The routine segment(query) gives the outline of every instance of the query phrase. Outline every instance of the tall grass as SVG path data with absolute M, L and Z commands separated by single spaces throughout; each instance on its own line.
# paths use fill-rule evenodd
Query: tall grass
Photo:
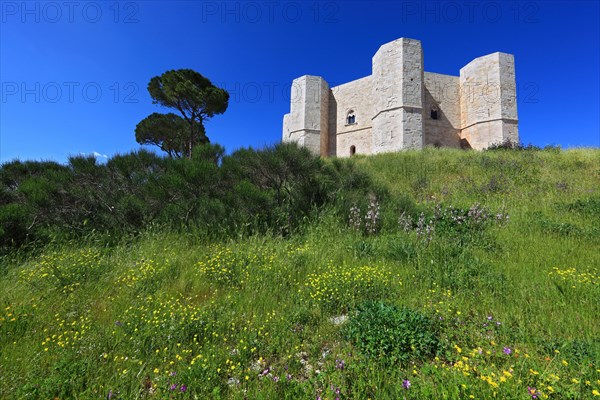
M 0 283 L 0 398 L 121 398 L 325 399 L 534 398 L 578 399 L 600 397 L 600 257 L 600 154 L 599 150 L 469 152 L 429 149 L 422 151 L 357 158 L 353 161 L 382 187 L 377 200 L 382 218 L 377 229 L 356 229 L 348 223 L 350 209 L 320 209 L 320 218 L 287 237 L 268 233 L 219 239 L 195 232 L 177 233 L 154 229 L 116 245 L 103 241 L 57 242 L 27 256 L 4 258 Z M 362 198 L 361 219 L 374 198 Z M 420 217 L 432 231 L 423 235 L 418 224 Z M 402 212 L 410 221 L 406 229 L 397 222 Z M 416 351 L 434 342 L 434 353 Z M 351 337 L 367 338 L 359 345 Z

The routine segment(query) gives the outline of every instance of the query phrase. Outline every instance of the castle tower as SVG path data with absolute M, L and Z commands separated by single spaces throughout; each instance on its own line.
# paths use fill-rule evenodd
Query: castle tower
M 460 70 L 460 76 L 424 72 L 421 42 L 415 39 L 401 38 L 381 46 L 372 59 L 372 74 L 331 88 L 322 77 L 307 75 L 293 80 L 290 113 L 284 116 L 283 142 L 293 141 L 322 156 L 350 157 L 356 154 L 372 154 L 422 148 L 426 145 L 449 147 L 483 149 L 509 140 L 515 143 L 519 141 L 514 60 L 512 55 L 498 52 L 474 59 Z
M 472 149 L 483 149 L 493 144 L 499 144 L 507 140 L 518 143 L 518 123 L 516 99 L 516 87 L 514 61 L 513 55 L 499 52 L 477 58 L 472 61 L 460 70 L 461 105 L 461 137 Z
M 392 42 L 382 45 L 372 59 L 372 77 L 373 81 L 372 92 L 374 99 L 374 114 L 372 120 L 372 153 L 390 152 L 405 149 L 421 149 L 423 145 L 423 121 L 422 117 L 423 95 L 423 57 L 420 40 L 401 38 Z
M 294 80 L 291 89 L 291 110 L 289 114 L 284 115 L 283 142 L 296 142 L 301 146 L 308 148 L 311 152 L 317 155 L 327 156 L 329 139 L 328 132 L 329 91 L 330 93 L 329 85 L 322 77 L 306 75 Z

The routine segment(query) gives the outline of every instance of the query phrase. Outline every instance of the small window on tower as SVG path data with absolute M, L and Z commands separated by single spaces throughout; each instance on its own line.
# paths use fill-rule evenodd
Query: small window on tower
M 437 108 L 432 108 L 431 111 L 431 115 L 430 113 L 431 119 L 437 120 L 438 118 L 438 112 Z
M 350 110 L 347 115 L 347 119 L 346 123 L 349 125 L 357 123 L 355 121 L 355 114 L 353 110 Z
M 352 156 L 356 154 L 356 148 L 353 144 L 350 148 L 350 156 Z

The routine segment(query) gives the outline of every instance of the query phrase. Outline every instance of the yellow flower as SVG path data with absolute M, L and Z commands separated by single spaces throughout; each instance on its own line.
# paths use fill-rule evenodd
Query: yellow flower
M 600 392 L 597 390 L 593 390 L 592 392 L 593 396 L 600 396 Z
M 567 364 L 569 363 L 565 360 L 561 360 L 563 361 L 561 363 L 565 366 L 569 365 Z

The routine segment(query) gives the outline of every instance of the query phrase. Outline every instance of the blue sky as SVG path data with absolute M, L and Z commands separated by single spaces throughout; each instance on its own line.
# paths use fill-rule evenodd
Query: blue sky
M 149 79 L 170 69 L 192 68 L 231 92 L 229 110 L 207 122 L 207 135 L 229 152 L 241 147 L 258 147 L 280 141 L 283 115 L 289 111 L 289 90 L 292 79 L 307 74 L 322 76 L 333 86 L 371 74 L 371 58 L 380 45 L 403 36 L 422 40 L 426 71 L 457 75 L 460 68 L 476 57 L 499 51 L 515 54 L 518 107 L 521 141 L 538 145 L 600 146 L 600 9 L 598 1 L 452 1 L 444 2 L 415 0 L 393 1 L 104 1 L 51 1 L 29 2 L 1 0 L 0 33 L 0 163 L 14 158 L 65 161 L 70 154 L 97 153 L 100 158 L 140 148 L 134 137 L 135 124 L 153 112 L 168 112 L 153 104 L 146 89 Z

